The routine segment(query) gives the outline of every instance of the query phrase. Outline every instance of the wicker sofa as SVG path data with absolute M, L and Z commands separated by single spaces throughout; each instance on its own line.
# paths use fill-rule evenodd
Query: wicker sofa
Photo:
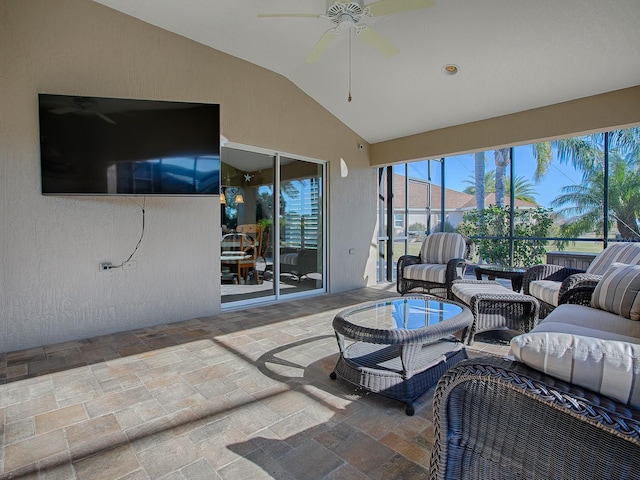
M 485 357 L 467 360 L 450 369 L 440 380 L 434 394 L 435 441 L 432 453 L 430 479 L 623 479 L 640 478 L 640 333 L 640 266 L 611 266 L 597 286 L 581 286 L 571 295 L 566 295 L 563 303 L 529 333 L 511 339 L 512 358 Z M 626 296 L 617 306 L 610 300 Z

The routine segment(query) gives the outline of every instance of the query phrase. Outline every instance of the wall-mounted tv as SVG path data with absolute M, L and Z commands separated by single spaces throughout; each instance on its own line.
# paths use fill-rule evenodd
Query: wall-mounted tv
M 220 194 L 220 106 L 216 104 L 39 94 L 39 112 L 42 195 L 124 195 L 163 196 L 174 195 L 185 196 L 216 195 Z

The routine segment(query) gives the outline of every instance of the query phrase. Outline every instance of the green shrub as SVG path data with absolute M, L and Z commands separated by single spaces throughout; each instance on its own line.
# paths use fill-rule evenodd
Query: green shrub
M 447 232 L 454 232 L 457 230 L 456 229 L 452 224 L 445 220 L 444 225 L 444 229 L 442 223 L 438 223 L 432 230 L 432 233 L 437 232 L 442 232 L 440 231 Z
M 479 210 L 468 211 L 463 217 L 463 221 L 457 227 L 458 232 L 474 239 L 479 259 L 492 264 L 503 265 L 509 265 L 509 227 L 510 207 L 492 206 Z M 547 237 L 553 222 L 550 214 L 552 210 L 540 207 L 530 210 L 514 210 L 514 237 Z M 514 240 L 513 266 L 528 266 L 542 262 L 546 253 L 546 240 Z M 495 237 L 493 238 L 476 238 L 478 237 Z
M 426 226 L 421 223 L 417 222 L 412 224 L 408 226 L 408 231 L 413 232 L 417 232 L 424 233 L 426 230 Z

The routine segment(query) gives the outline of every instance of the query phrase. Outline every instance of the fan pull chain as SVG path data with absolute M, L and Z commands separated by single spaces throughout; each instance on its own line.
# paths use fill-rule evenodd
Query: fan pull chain
M 351 67 L 352 61 L 351 57 L 352 49 L 352 37 L 353 27 L 349 29 L 349 56 L 348 77 L 348 90 L 349 88 L 348 97 L 348 102 L 351 102 L 352 98 L 351 91 Z

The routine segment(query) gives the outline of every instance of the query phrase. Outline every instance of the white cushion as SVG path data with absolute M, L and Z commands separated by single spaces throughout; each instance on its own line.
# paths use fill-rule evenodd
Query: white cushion
M 636 381 L 640 372 L 640 345 L 626 342 L 614 341 L 562 333 L 531 333 L 515 336 L 511 341 L 511 349 L 515 359 L 535 369 L 570 383 L 589 389 L 636 408 L 640 408 L 640 382 Z
M 622 316 L 601 310 L 582 305 L 563 304 L 556 308 L 532 330 L 532 334 L 548 323 L 559 323 L 568 325 L 573 328 L 577 327 L 595 330 L 601 332 L 595 336 L 604 338 L 604 335 L 608 332 L 613 334 L 636 338 L 640 340 L 640 322 L 633 321 Z M 578 333 L 576 330 L 571 333 Z
M 530 333 L 542 333 L 546 332 L 551 333 L 563 333 L 588 337 L 598 338 L 604 340 L 612 340 L 637 344 L 640 344 L 640 338 L 611 332 L 604 331 L 580 325 L 573 325 L 565 323 L 545 322 L 536 326 Z
M 413 280 L 418 280 L 444 284 L 446 281 L 446 274 L 447 264 L 413 264 L 404 268 L 403 273 L 403 278 Z
M 464 303 L 470 306 L 473 298 L 473 297 L 479 294 L 488 294 L 511 295 L 515 297 L 520 297 L 521 295 L 501 285 L 493 283 L 480 283 L 459 281 L 453 284 L 451 290 L 454 295 Z
M 554 306 L 558 306 L 559 298 L 559 293 L 561 285 L 561 282 L 546 280 L 536 280 L 529 283 L 529 294 L 536 298 Z
M 640 265 L 626 265 L 619 263 L 613 263 L 604 273 L 601 280 L 599 281 L 591 298 L 591 306 L 603 310 L 621 315 L 632 320 L 640 320 Z

